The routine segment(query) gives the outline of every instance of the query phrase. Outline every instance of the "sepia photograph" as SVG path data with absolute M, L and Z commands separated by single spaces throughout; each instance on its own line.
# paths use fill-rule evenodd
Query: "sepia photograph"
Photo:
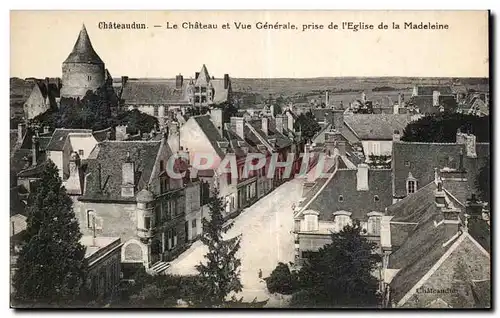
M 16 309 L 218 308 L 287 309 L 491 309 L 491 164 L 489 11 L 10 11 L 10 307 Z

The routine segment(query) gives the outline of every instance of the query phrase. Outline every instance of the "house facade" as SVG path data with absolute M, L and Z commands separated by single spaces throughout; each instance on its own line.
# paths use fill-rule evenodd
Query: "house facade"
M 80 222 L 81 231 L 85 234 L 90 234 L 95 230 L 101 235 L 120 237 L 123 243 L 121 255 L 123 263 L 142 265 L 148 268 L 155 264 L 168 261 L 180 253 L 185 246 L 186 239 L 185 222 L 185 205 L 186 201 L 183 180 L 168 175 L 166 169 L 172 154 L 165 137 L 160 141 L 107 141 L 99 143 L 87 160 L 84 194 L 78 198 L 74 205 L 75 212 Z

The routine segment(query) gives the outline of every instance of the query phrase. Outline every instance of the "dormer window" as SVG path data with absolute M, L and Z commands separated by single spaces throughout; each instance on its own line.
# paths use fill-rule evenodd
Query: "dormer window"
M 344 199 L 343 195 L 339 195 L 338 200 L 338 202 L 343 202 L 344 200 Z
M 415 193 L 417 190 L 417 180 L 412 176 L 411 172 L 410 172 L 406 181 L 407 195 L 409 195 Z
M 374 195 L 374 202 L 376 202 L 380 201 L 380 199 L 378 195 Z
M 334 217 L 335 228 L 337 232 L 340 232 L 345 226 L 353 224 L 352 223 L 351 216 L 352 212 L 342 211 L 338 211 L 333 213 Z
M 304 212 L 305 230 L 309 232 L 314 231 L 318 231 L 319 229 L 318 219 L 319 213 L 315 211 L 311 210 L 308 210 Z
M 406 167 L 410 167 L 410 161 L 405 161 L 404 164 Z
M 374 211 L 367 214 L 368 217 L 367 228 L 368 235 L 376 235 L 376 236 L 380 235 L 381 223 L 381 221 L 383 214 L 379 212 Z

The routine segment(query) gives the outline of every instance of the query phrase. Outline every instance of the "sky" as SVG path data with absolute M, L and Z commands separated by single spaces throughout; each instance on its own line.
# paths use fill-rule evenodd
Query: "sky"
M 61 64 L 71 51 L 84 22 L 94 47 L 113 77 L 125 76 L 134 77 L 173 77 L 178 74 L 189 76 L 200 70 L 202 64 L 206 64 L 210 74 L 221 78 L 225 72 L 236 78 L 289 78 L 360 76 L 462 77 L 487 77 L 489 68 L 488 49 L 488 15 L 486 11 L 238 11 L 11 11 L 11 60 L 10 75 L 18 77 L 61 77 Z M 145 30 L 99 30 L 99 22 L 144 23 L 149 27 Z M 404 22 L 449 24 L 449 30 L 403 30 Z M 374 24 L 374 30 L 330 30 L 326 27 L 331 23 L 341 26 L 343 22 Z M 255 25 L 258 21 L 273 23 L 293 23 L 299 30 L 257 30 Z M 219 25 L 217 30 L 182 30 L 182 22 L 196 22 Z M 323 25 L 327 29 L 302 31 L 303 24 Z M 239 22 L 252 25 L 252 29 L 237 30 L 234 25 Z M 165 29 L 167 22 L 178 25 L 179 29 Z M 388 30 L 381 30 L 377 28 L 380 23 L 387 24 Z M 393 22 L 402 26 L 399 30 L 392 29 Z M 221 28 L 224 23 L 229 23 L 231 29 L 227 30 Z M 155 24 L 164 28 L 154 28 Z

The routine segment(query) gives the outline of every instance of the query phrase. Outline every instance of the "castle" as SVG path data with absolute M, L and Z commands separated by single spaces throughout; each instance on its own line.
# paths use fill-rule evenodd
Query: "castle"
M 94 91 L 104 85 L 106 81 L 106 75 L 105 64 L 94 50 L 87 32 L 85 25 L 83 25 L 72 51 L 62 65 L 62 86 L 60 94 L 62 98 L 82 98 L 89 90 Z

